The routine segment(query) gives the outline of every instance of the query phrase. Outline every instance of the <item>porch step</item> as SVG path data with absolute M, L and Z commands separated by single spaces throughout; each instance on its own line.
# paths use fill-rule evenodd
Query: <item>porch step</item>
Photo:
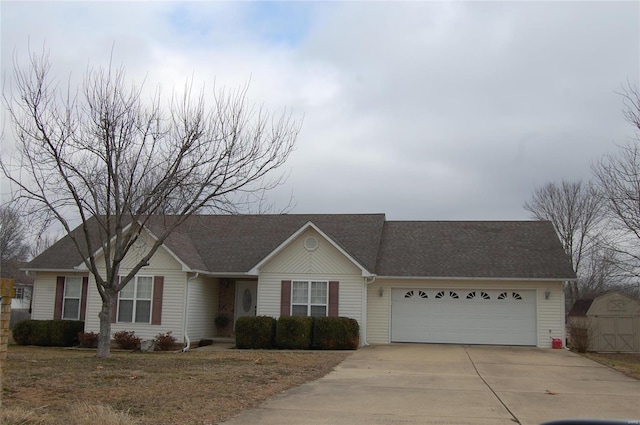
M 208 350 L 213 351 L 230 349 L 235 347 L 235 339 L 228 337 L 215 337 L 211 338 L 205 338 L 194 344 L 192 344 L 191 349 L 202 350 Z M 202 346 L 197 344 L 202 343 Z

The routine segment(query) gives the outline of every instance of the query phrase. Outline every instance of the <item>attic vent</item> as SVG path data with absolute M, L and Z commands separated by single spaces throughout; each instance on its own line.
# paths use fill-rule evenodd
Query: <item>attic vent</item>
M 304 244 L 305 249 L 309 251 L 314 251 L 318 246 L 318 240 L 314 237 L 309 237 L 305 239 Z

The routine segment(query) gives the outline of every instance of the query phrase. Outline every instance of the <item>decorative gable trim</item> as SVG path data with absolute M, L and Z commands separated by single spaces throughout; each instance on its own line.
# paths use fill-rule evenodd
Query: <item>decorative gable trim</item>
M 277 247 L 257 264 L 246 274 L 255 276 L 259 275 L 259 269 L 268 262 L 280 253 L 295 240 L 306 231 L 309 229 L 315 230 L 319 235 L 336 249 L 359 269 L 360 269 L 363 277 L 372 277 L 374 274 L 370 272 L 346 251 L 331 238 L 326 234 L 317 226 L 313 222 L 309 221 Z

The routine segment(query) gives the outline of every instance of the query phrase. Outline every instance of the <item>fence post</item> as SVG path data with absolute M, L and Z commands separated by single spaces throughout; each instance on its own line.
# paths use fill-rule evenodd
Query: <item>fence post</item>
M 9 326 L 11 314 L 11 301 L 14 296 L 15 298 L 14 280 L 2 278 L 0 281 L 0 410 L 2 407 L 2 398 L 3 378 L 5 370 L 9 336 Z

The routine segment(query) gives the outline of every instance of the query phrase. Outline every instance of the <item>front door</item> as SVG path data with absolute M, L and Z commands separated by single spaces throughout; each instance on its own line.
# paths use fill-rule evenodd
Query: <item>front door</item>
M 256 316 L 257 296 L 257 281 L 236 281 L 235 310 L 235 320 L 241 317 L 248 316 Z

